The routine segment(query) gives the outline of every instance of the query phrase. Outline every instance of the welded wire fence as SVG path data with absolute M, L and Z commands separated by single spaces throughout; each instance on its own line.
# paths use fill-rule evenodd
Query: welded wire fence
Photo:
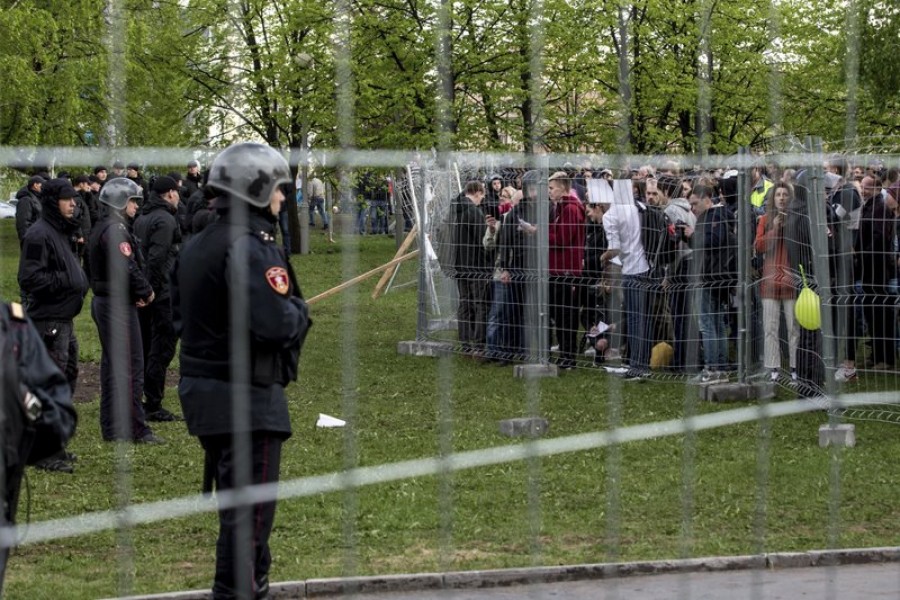
M 455 66 L 451 34 L 451 3 L 440 3 L 431 26 L 436 59 L 423 78 L 435 94 L 436 150 L 354 150 L 356 126 L 352 19 L 356 6 L 344 1 L 329 6 L 336 30 L 325 35 L 336 118 L 329 132 L 337 150 L 286 149 L 283 155 L 302 173 L 312 166 L 327 184 L 323 212 L 310 213 L 309 178 L 300 178 L 310 233 L 321 227 L 341 245 L 340 277 L 349 281 L 361 273 L 362 235 L 392 235 L 420 252 L 415 270 L 408 261 L 393 276 L 387 294 L 416 285 L 406 318 L 415 325 L 415 340 L 396 339 L 405 352 L 438 357 L 433 382 L 404 362 L 410 384 L 392 395 L 390 408 L 414 420 L 435 414 L 436 427 L 401 438 L 421 455 L 393 460 L 388 444 L 367 437 L 367 392 L 381 381 L 360 366 L 370 351 L 357 295 L 337 296 L 338 325 L 327 341 L 339 347 L 340 374 L 332 381 L 318 381 L 315 365 L 301 364 L 301 377 L 310 377 L 345 421 L 335 471 L 252 485 L 251 435 L 247 427 L 234 428 L 234 487 L 209 496 L 177 482 L 166 499 L 145 503 L 136 492 L 133 415 L 141 399 L 128 357 L 147 358 L 130 326 L 137 316 L 125 272 L 113 270 L 106 308 L 95 309 L 89 326 L 117 322 L 106 337 L 105 439 L 116 439 L 111 463 L 99 470 L 113 482 L 105 510 L 68 504 L 65 516 L 47 515 L 25 526 L 2 528 L 2 546 L 35 545 L 51 556 L 63 539 L 113 531 L 112 549 L 93 561 L 115 576 L 108 595 L 129 595 L 137 579 L 149 580 L 134 527 L 236 509 L 241 550 L 222 569 L 234 571 L 244 589 L 262 584 L 243 566 L 252 561 L 247 506 L 323 495 L 341 506 L 338 523 L 304 523 L 330 552 L 330 574 L 351 576 L 403 570 L 412 553 L 428 554 L 427 542 L 400 535 L 392 546 L 411 545 L 400 567 L 368 557 L 370 537 L 385 536 L 381 520 L 403 533 L 433 531 L 439 567 L 454 564 L 455 519 L 474 524 L 480 537 L 510 514 L 524 515 L 525 533 L 491 540 L 513 550 L 502 564 L 544 565 L 544 518 L 586 504 L 603 520 L 579 560 L 616 562 L 635 541 L 628 528 L 648 515 L 632 510 L 657 492 L 669 513 L 661 529 L 677 546 L 644 551 L 655 558 L 690 557 L 701 540 L 715 539 L 700 520 L 708 473 L 699 433 L 754 423 L 755 464 L 718 480 L 713 501 L 728 505 L 737 486 L 754 497 L 743 547 L 765 553 L 768 532 L 796 526 L 773 506 L 775 422 L 826 409 L 828 426 L 867 420 L 895 423 L 900 419 L 898 353 L 898 140 L 891 136 L 857 136 L 860 19 L 855 2 L 847 7 L 845 140 L 826 142 L 797 135 L 773 135 L 734 155 L 714 156 L 711 105 L 718 48 L 711 3 L 700 2 L 696 49 L 685 72 L 693 74 L 697 97 L 679 98 L 696 155 L 632 155 L 633 103 L 630 27 L 641 11 L 635 5 L 607 11 L 619 65 L 612 65 L 612 100 L 601 98 L 590 116 L 614 132 L 617 154 L 544 152 L 546 84 L 543 48 L 571 34 L 568 30 L 545 42 L 557 8 L 533 1 L 520 5 L 520 87 L 503 98 L 509 113 L 522 114 L 522 154 L 450 152 Z M 78 173 L 123 159 L 138 161 L 146 181 L 197 160 L 207 167 L 222 148 L 143 148 L 126 146 L 126 36 L 129 17 L 119 1 L 106 2 L 107 148 L 0 147 L 1 183 L 14 193 L 37 171 Z M 479 436 L 480 447 L 456 450 L 481 402 L 505 375 L 526 378 L 520 396 L 502 408 L 513 416 L 541 417 L 548 406 L 562 422 L 557 390 L 536 380 L 553 376 L 577 378 L 581 404 L 562 398 L 583 423 L 579 432 L 510 444 Z M 234 388 L 221 398 L 221 413 L 244 423 L 259 401 L 250 382 L 255 356 L 245 264 L 236 264 L 226 298 L 210 298 L 208 310 L 227 310 L 229 357 L 220 380 Z M 811 478 L 828 546 L 839 547 L 846 518 L 863 499 L 843 497 L 845 455 L 833 447 Z M 436 478 L 438 499 L 422 519 L 408 518 L 416 495 L 392 496 L 374 510 L 361 497 L 372 485 Z M 482 506 L 505 493 L 484 468 L 522 464 L 521 499 L 490 512 Z M 675 436 L 666 456 L 672 470 L 630 472 L 627 444 L 643 448 Z M 207 542 L 203 575 L 181 579 L 212 581 L 215 532 L 199 527 L 164 542 L 166 555 L 176 555 L 198 534 Z M 566 500 L 547 496 L 548 460 L 577 455 Z M 227 3 L 221 40 L 230 40 L 268 12 Z M 671 392 L 683 398 L 675 419 L 640 412 L 642 399 Z M 322 438 L 284 444 L 285 463 L 295 467 L 324 449 Z M 768 130 L 783 132 L 782 84 L 772 67 Z M 766 49 L 778 61 L 791 53 L 773 24 L 758 36 L 779 41 Z M 243 79 L 215 102 L 243 113 L 244 95 L 231 104 L 232 94 L 255 87 Z M 306 556 L 291 557 L 299 566 L 277 570 L 288 558 L 276 555 L 274 574 L 303 578 Z M 57 585 L 76 594 L 93 573 L 66 573 Z M 174 470 L 201 469 L 198 452 L 172 461 Z M 741 394 L 743 405 L 700 406 L 729 394 Z M 488 479 L 473 509 L 463 492 Z M 234 132 L 231 112 L 218 123 L 220 140 Z M 108 244 L 109 257 L 142 250 L 137 247 Z M 871 474 L 876 485 L 896 487 L 892 473 Z M 293 411 L 311 411 L 287 388 Z M 475 392 L 465 386 L 471 376 L 489 382 Z M 267 285 L 291 288 L 276 270 Z M 19 580 L 16 590 L 32 597 L 36 590 Z M 316 141 L 303 118 L 303 142 Z M 892 509 L 866 505 L 863 529 L 870 513 Z M 457 385 L 479 398 L 457 398 Z M 249 215 L 241 213 L 235 226 L 247 226 Z M 785 484 L 801 486 L 806 472 Z M 588 483 L 576 475 L 595 469 Z M 186 238 L 197 233 L 184 219 Z M 569 537 L 586 535 L 579 524 Z

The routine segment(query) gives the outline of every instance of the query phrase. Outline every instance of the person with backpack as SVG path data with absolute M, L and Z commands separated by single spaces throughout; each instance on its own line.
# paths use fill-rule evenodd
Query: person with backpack
M 77 417 L 71 398 L 72 393 L 66 377 L 49 354 L 38 331 L 19 303 L 0 304 L 0 360 L 2 375 L 0 382 L 0 422 L 3 455 L 1 476 L 3 509 L 0 513 L 0 526 L 11 526 L 15 524 L 20 489 L 25 467 L 59 453 L 75 432 Z M 0 594 L 12 544 L 2 543 L 0 547 Z
M 690 241 L 695 257 L 693 265 L 692 281 L 699 295 L 699 329 L 703 347 L 704 369 L 695 377 L 695 382 L 704 383 L 727 380 L 726 370 L 728 365 L 728 338 L 726 330 L 726 321 L 731 291 L 736 282 L 736 252 L 735 221 L 733 213 L 721 202 L 714 204 L 714 190 L 705 185 L 696 185 L 689 199 L 692 211 L 697 218 L 696 228 L 685 227 L 684 234 Z

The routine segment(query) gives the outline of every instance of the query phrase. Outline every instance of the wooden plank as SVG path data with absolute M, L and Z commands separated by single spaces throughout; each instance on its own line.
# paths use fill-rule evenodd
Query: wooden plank
M 412 258 L 417 257 L 420 251 L 417 249 L 409 253 L 400 257 L 394 259 L 389 262 L 384 264 L 338 285 L 307 300 L 308 305 L 314 304 L 338 293 L 379 273 Z
M 391 279 L 399 267 L 399 262 L 385 271 L 376 286 L 371 296 L 373 300 L 379 298 L 384 288 Z M 417 232 L 417 225 L 414 225 L 396 252 L 394 257 L 395 259 L 403 255 L 416 238 Z

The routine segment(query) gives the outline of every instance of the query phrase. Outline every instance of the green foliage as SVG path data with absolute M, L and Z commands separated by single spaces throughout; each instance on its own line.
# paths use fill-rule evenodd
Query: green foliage
M 727 153 L 783 134 L 816 135 L 827 140 L 893 134 L 898 128 L 900 78 L 888 62 L 900 47 L 897 6 L 883 0 L 781 0 L 639 0 L 627 3 L 616 0 L 349 0 L 330 4 L 311 0 L 192 0 L 188 1 L 120 0 L 125 30 L 109 29 L 106 0 L 18 0 L 0 14 L 0 67 L 5 77 L 0 93 L 0 144 L 107 144 L 115 124 L 121 122 L 118 145 L 222 145 L 236 139 L 257 138 L 279 147 L 331 148 L 340 145 L 339 127 L 347 126 L 354 145 L 361 148 L 417 149 L 440 148 L 570 152 Z M 336 42 L 347 39 L 349 81 L 338 76 Z M 121 55 L 109 56 L 120 33 L 124 44 Z M 124 72 L 121 94 L 111 77 Z

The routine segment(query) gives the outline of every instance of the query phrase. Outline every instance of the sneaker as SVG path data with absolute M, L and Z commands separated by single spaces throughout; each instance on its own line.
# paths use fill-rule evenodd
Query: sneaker
M 780 375 L 777 369 L 772 369 L 770 373 L 770 379 L 773 383 L 778 381 Z
M 586 356 L 594 356 L 596 353 L 596 349 L 592 347 L 585 349 L 584 354 Z
M 76 462 L 78 460 L 78 456 L 74 453 L 64 449 L 63 453 L 64 457 L 63 460 L 72 463 Z
M 574 360 L 568 359 L 562 359 L 557 362 L 557 368 L 560 370 L 571 370 L 575 368 L 576 364 Z
M 711 370 L 707 369 L 703 369 L 700 373 L 689 379 L 689 383 L 694 384 L 708 384 L 726 382 L 728 379 L 727 374 L 720 371 Z
M 836 382 L 846 382 L 854 380 L 857 378 L 857 371 L 855 368 L 842 366 L 836 370 L 834 377 Z
M 161 445 L 166 443 L 165 440 L 151 432 L 149 432 L 138 438 L 136 438 L 132 441 L 136 444 Z
M 558 345 L 554 345 L 550 347 L 550 352 L 558 352 L 560 348 L 560 346 Z
M 149 412 L 145 415 L 146 420 L 152 422 L 168 422 L 183 421 L 182 417 L 171 412 L 164 408 L 160 408 L 156 410 Z
M 56 456 L 52 456 L 42 460 L 34 464 L 34 467 L 38 469 L 50 472 L 73 473 L 74 471 L 74 465 L 70 462 Z
M 645 371 L 639 371 L 635 369 L 630 369 L 622 375 L 623 380 L 627 381 L 631 381 L 640 382 L 648 379 L 650 374 Z

